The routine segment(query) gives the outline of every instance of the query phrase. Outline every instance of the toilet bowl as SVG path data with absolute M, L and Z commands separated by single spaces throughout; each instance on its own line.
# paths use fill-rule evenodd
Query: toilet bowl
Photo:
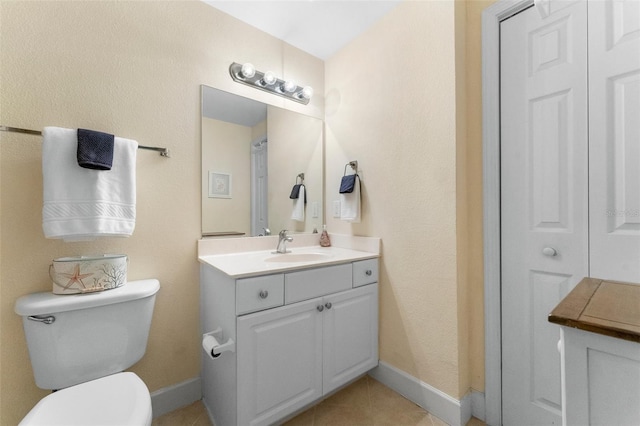
M 123 371 L 139 361 L 145 353 L 156 294 L 159 289 L 159 281 L 151 279 L 129 282 L 124 286 L 99 293 L 72 295 L 57 295 L 50 293 L 37 293 L 23 296 L 16 301 L 15 312 L 23 317 L 23 325 L 36 385 L 43 389 L 59 390 L 40 400 L 21 422 L 20 426 L 151 426 L 152 410 L 149 390 L 141 379 L 133 373 Z
M 150 426 L 152 421 L 152 414 L 150 394 L 144 382 L 133 373 L 125 372 L 90 381 L 55 392 L 42 399 L 38 403 L 19 424 L 19 426 L 105 426 L 140 425 Z

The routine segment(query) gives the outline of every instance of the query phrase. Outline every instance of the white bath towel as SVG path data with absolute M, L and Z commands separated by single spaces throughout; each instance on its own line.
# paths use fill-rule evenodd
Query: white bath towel
M 135 228 L 136 205 L 136 167 L 137 141 L 115 137 L 114 142 L 113 165 L 111 170 L 94 170 L 80 167 L 77 162 L 77 130 L 54 127 L 46 127 L 43 131 L 43 150 L 42 155 L 43 177 L 43 228 L 45 237 L 70 241 L 88 240 L 104 236 L 130 236 Z
M 340 204 L 341 210 L 340 219 L 353 223 L 359 223 L 361 219 L 361 202 L 360 179 L 357 175 L 353 191 L 354 192 L 340 194 Z
M 298 198 L 293 199 L 293 206 L 291 218 L 293 220 L 303 222 L 305 221 L 305 185 L 300 185 Z

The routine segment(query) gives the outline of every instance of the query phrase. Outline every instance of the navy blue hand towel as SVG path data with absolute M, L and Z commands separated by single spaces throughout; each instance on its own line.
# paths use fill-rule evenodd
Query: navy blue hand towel
M 340 194 L 348 193 L 352 193 L 354 190 L 356 183 L 356 178 L 357 176 L 359 180 L 359 176 L 357 174 L 353 174 L 351 175 L 347 175 L 342 177 L 339 191 Z
M 290 194 L 290 199 L 297 199 L 299 198 L 300 188 L 305 186 L 303 185 L 305 184 L 295 184 L 292 189 L 292 190 Z M 306 205 L 307 199 L 306 194 L 306 190 L 305 189 L 304 196 L 304 202 Z
M 97 170 L 111 170 L 113 159 L 114 139 L 114 135 L 85 129 L 77 129 L 77 161 L 80 167 Z

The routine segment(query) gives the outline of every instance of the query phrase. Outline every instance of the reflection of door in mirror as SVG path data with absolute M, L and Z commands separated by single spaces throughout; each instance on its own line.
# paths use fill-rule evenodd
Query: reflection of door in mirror
M 268 231 L 268 204 L 267 206 L 268 176 L 267 170 L 268 166 L 268 142 L 266 134 L 254 140 L 251 147 L 251 236 L 260 236 L 267 235 Z
M 323 224 L 323 129 L 322 120 L 266 104 L 202 85 L 202 148 L 202 235 L 264 235 L 266 228 L 277 234 L 282 228 L 294 232 L 309 232 Z M 289 198 L 293 185 L 297 183 L 296 178 L 300 173 L 304 173 L 307 202 L 303 221 L 294 220 L 292 214 L 295 202 Z M 209 175 L 222 177 L 228 184 L 229 189 L 211 188 Z

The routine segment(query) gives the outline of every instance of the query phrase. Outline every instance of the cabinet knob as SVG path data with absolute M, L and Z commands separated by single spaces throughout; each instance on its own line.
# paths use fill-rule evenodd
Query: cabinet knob
M 259 297 L 262 299 L 266 299 L 268 296 L 268 291 L 266 290 L 262 290 L 261 292 L 260 290 Z
M 322 305 L 318 305 L 317 308 L 318 311 L 321 312 L 324 310 L 324 306 Z
M 371 276 L 372 274 L 372 270 L 369 269 L 365 271 L 365 273 L 367 276 Z
M 330 302 L 327 302 L 325 305 L 326 309 L 331 309 L 332 305 Z
M 554 248 L 550 247 L 546 247 L 544 248 L 543 248 L 542 252 L 544 255 L 552 257 L 557 255 L 557 251 Z

